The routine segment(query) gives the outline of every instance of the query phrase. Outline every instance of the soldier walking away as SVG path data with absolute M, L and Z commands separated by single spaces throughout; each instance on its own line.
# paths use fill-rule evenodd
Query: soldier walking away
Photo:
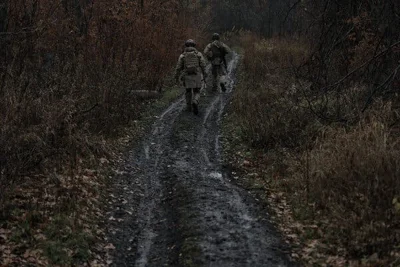
M 200 95 L 200 91 L 203 82 L 206 78 L 206 65 L 205 60 L 202 54 L 195 48 L 196 44 L 194 40 L 190 39 L 185 42 L 185 47 L 184 52 L 180 56 L 176 68 L 175 76 L 176 82 L 182 81 L 184 86 L 186 89 L 186 102 L 188 111 L 193 111 L 194 114 L 198 115 L 198 107 Z
M 225 82 L 221 81 L 221 77 L 226 75 L 227 70 L 227 66 L 226 55 L 231 53 L 231 49 L 227 45 L 220 41 L 220 36 L 218 33 L 214 33 L 212 37 L 212 42 L 205 47 L 204 53 L 209 61 L 211 62 L 212 66 L 212 91 L 215 92 L 218 90 L 218 83 L 219 83 L 223 92 L 225 93 L 226 89 Z

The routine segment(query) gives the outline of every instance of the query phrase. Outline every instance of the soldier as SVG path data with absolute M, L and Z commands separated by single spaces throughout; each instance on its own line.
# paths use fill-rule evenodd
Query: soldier
M 212 43 L 208 44 L 205 49 L 204 53 L 209 61 L 211 62 L 212 66 L 212 91 L 216 92 L 218 89 L 218 83 L 219 83 L 223 92 L 225 92 L 226 88 L 225 83 L 220 80 L 222 76 L 226 75 L 227 63 L 225 58 L 227 54 L 231 53 L 231 49 L 226 45 L 220 41 L 220 36 L 218 33 L 214 33 L 212 37 Z
M 181 54 L 178 60 L 178 63 L 176 67 L 175 77 L 177 84 L 181 80 L 186 89 L 186 102 L 188 111 L 193 111 L 197 116 L 198 112 L 198 104 L 200 96 L 200 90 L 202 86 L 202 81 L 206 79 L 206 65 L 205 60 L 202 54 L 195 48 L 196 44 L 194 40 L 190 39 L 185 42 L 185 48 L 184 53 Z

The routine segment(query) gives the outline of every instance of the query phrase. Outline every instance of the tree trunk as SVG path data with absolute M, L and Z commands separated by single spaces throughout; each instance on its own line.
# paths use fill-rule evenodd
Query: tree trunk
M 0 0 L 0 32 L 5 32 L 7 27 L 7 14 L 8 0 Z

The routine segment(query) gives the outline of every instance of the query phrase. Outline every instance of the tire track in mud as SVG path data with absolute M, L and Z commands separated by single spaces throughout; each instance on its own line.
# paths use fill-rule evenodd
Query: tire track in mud
M 263 208 L 258 206 L 249 193 L 230 182 L 230 173 L 222 167 L 220 149 L 220 124 L 224 109 L 230 98 L 234 85 L 234 76 L 239 57 L 235 54 L 228 68 L 230 78 L 226 93 L 207 95 L 201 98 L 199 117 L 184 111 L 184 98 L 179 99 L 160 115 L 142 146 L 133 150 L 126 159 L 116 178 L 109 211 L 107 215 L 109 220 L 109 240 L 115 247 L 112 266 L 213 266 L 217 267 L 232 266 L 293 266 L 284 252 L 286 248 L 281 242 L 274 229 L 265 216 L 266 212 Z

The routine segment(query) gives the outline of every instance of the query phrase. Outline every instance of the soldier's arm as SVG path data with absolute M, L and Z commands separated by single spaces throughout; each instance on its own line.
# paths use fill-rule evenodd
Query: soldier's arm
M 232 51 L 226 44 L 222 43 L 223 48 L 225 52 L 223 59 L 224 64 L 227 69 L 228 66 L 228 62 L 226 56 L 231 54 L 232 52 Z
M 229 46 L 228 46 L 224 43 L 223 42 L 223 47 L 225 51 L 226 54 L 231 54 L 232 52 L 232 51 Z
M 175 71 L 175 80 L 178 81 L 182 71 L 184 67 L 184 64 L 183 55 L 181 55 L 178 60 L 178 61 Z
M 207 75 L 206 72 L 206 62 L 204 57 L 200 52 L 199 55 L 199 59 L 200 67 L 202 71 L 203 76 L 205 79 Z
M 204 50 L 204 53 L 202 54 L 207 55 L 208 51 L 209 53 L 210 45 L 207 45 Z
M 203 59 L 204 57 L 208 60 L 210 60 L 209 55 L 209 54 L 211 50 L 211 44 L 208 44 L 205 49 L 203 55 L 204 55 Z

